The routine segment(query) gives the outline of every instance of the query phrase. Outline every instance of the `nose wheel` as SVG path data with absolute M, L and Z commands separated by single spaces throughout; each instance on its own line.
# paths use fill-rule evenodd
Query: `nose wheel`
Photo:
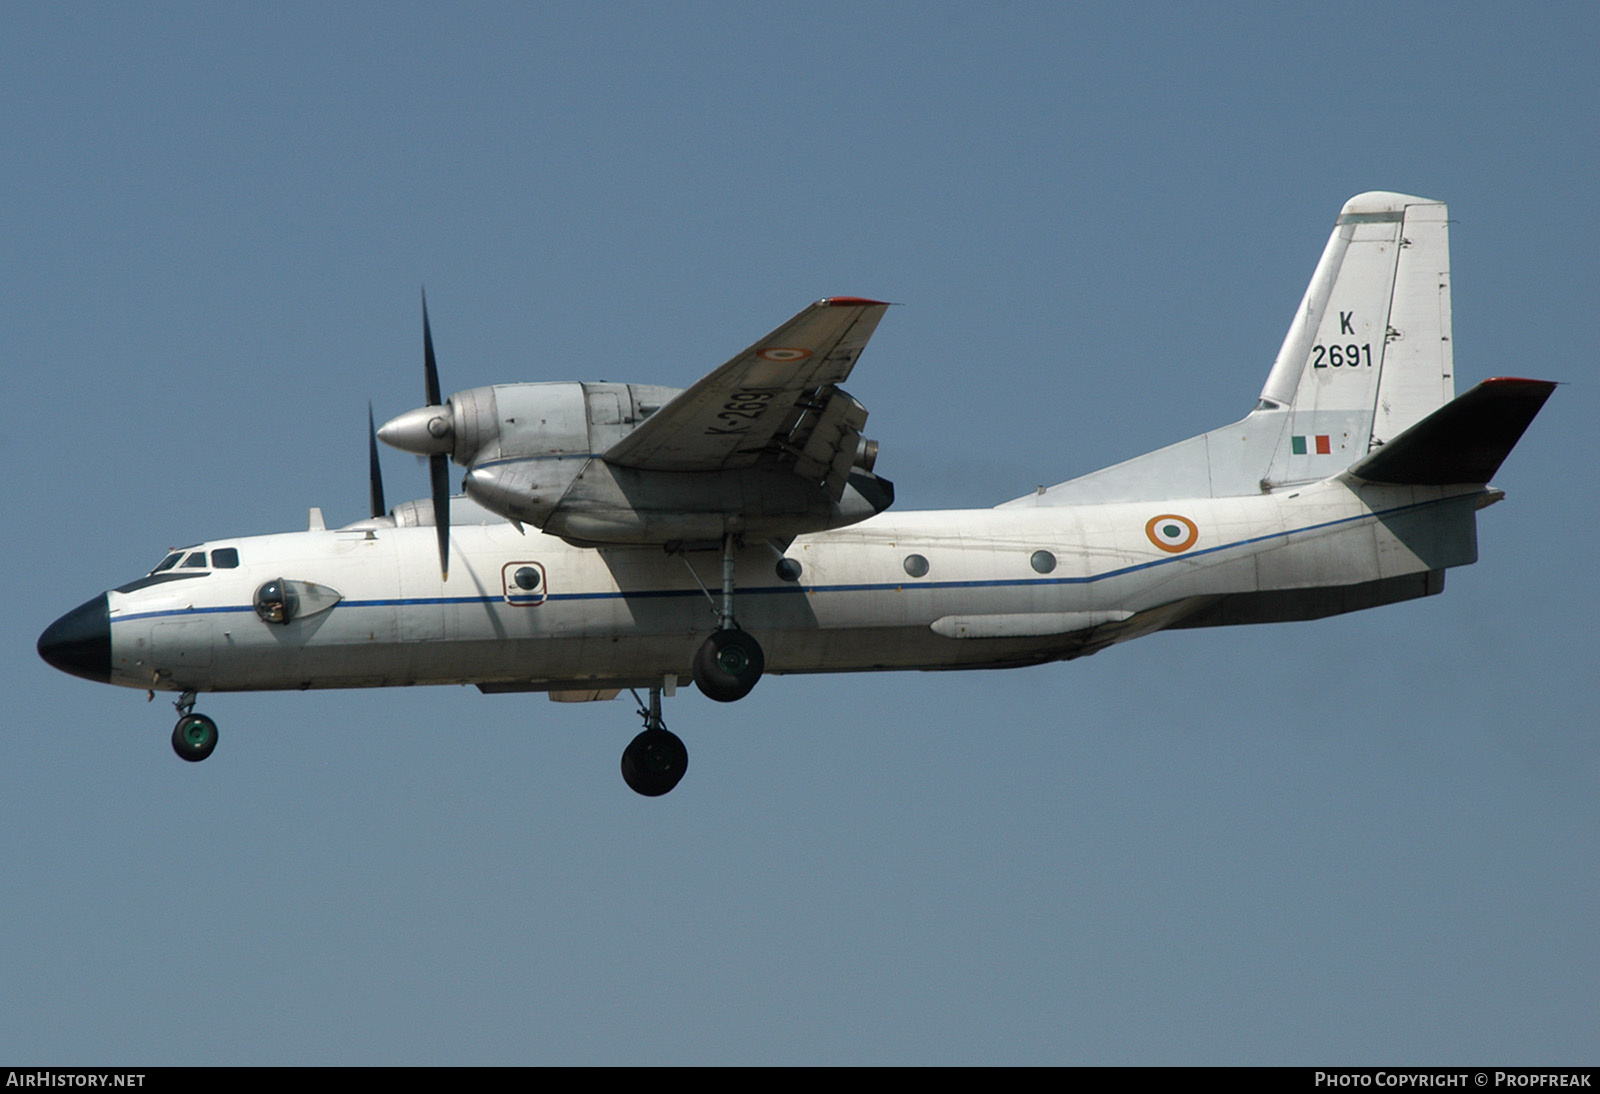
M 194 713 L 195 692 L 186 690 L 174 704 L 180 715 L 172 734 L 171 743 L 176 754 L 185 761 L 199 762 L 209 757 L 214 750 L 218 740 L 218 730 L 215 722 L 207 716 Z
M 207 758 L 215 748 L 218 740 L 218 731 L 214 721 L 203 714 L 192 714 L 180 718 L 173 731 L 172 744 L 175 752 L 181 759 L 191 762 L 198 762 Z
M 624 751 L 621 761 L 621 773 L 628 786 L 638 794 L 649 797 L 661 796 L 672 790 L 682 778 L 687 768 L 688 758 L 687 750 L 681 739 L 666 729 L 661 716 L 661 688 L 651 687 L 648 707 L 641 703 L 639 712 L 645 721 L 645 729 L 633 739 Z

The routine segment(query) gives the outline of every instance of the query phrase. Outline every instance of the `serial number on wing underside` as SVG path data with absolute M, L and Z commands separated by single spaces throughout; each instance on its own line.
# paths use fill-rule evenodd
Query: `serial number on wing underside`
M 710 425 L 704 431 L 704 435 L 712 436 L 745 434 L 774 405 L 772 401 L 778 395 L 777 391 L 757 391 L 745 390 L 734 393 L 714 417 L 726 425 Z

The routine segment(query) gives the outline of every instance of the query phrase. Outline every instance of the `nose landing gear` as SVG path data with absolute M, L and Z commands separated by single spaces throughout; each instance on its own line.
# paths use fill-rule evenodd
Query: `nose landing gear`
M 172 734 L 171 743 L 176 754 L 185 761 L 199 762 L 209 757 L 214 750 L 218 740 L 218 730 L 215 722 L 207 716 L 193 713 L 196 696 L 195 691 L 184 691 L 174 705 L 180 715 Z

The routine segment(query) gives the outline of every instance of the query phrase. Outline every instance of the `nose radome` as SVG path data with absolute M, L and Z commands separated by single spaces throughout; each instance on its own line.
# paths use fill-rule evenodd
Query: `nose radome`
M 107 594 L 102 593 L 59 618 L 42 633 L 37 644 L 39 654 L 47 663 L 64 672 L 84 678 L 101 682 L 109 682 L 111 674 L 111 635 Z

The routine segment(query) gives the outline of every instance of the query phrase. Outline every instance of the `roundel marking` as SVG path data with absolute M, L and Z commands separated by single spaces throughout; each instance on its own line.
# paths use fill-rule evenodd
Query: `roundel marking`
M 804 360 L 812 355 L 812 351 L 803 348 L 774 346 L 762 349 L 757 352 L 757 356 L 768 361 L 786 363 Z
M 1180 553 L 1192 547 L 1198 540 L 1199 530 L 1192 520 L 1177 514 L 1163 514 L 1151 518 L 1144 527 L 1147 537 L 1157 548 L 1170 553 Z

